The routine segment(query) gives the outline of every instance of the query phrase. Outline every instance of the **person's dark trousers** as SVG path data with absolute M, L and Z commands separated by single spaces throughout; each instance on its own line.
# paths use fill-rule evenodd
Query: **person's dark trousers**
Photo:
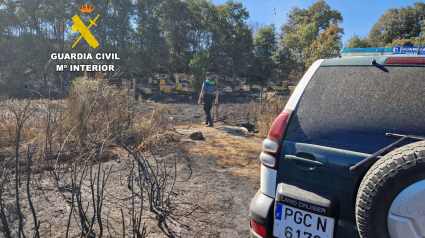
M 211 112 L 212 107 L 215 97 L 214 95 L 205 94 L 202 100 L 202 103 L 203 109 L 205 113 L 206 117 L 206 121 L 210 124 L 212 124 Z

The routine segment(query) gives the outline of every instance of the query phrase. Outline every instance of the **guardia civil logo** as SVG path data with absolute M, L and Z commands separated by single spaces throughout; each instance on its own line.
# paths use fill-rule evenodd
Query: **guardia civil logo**
M 115 72 L 115 65 L 110 60 L 120 60 L 117 53 L 97 53 L 93 56 L 91 52 L 85 53 L 62 53 L 52 53 L 50 59 L 62 61 L 67 63 L 68 62 L 63 60 L 85 60 L 79 64 L 56 64 L 56 72 L 62 72 L 66 70 L 70 72 Z M 73 49 L 80 41 L 83 37 L 86 40 L 90 47 L 97 48 L 99 44 L 93 35 L 90 31 L 90 29 L 93 25 L 96 26 L 96 20 L 100 17 L 97 15 L 93 20 L 89 19 L 90 25 L 86 26 L 81 19 L 77 14 L 72 17 L 73 23 L 72 27 L 72 31 L 81 33 L 79 37 L 72 46 Z M 85 14 L 90 13 L 94 10 L 94 7 L 89 5 L 87 3 L 79 7 L 80 11 Z M 94 63 L 89 60 L 95 59 L 97 60 Z
M 96 48 L 99 44 L 89 30 L 92 25 L 93 25 L 97 26 L 95 22 L 98 19 L 99 15 L 93 20 L 89 19 L 90 23 L 91 22 L 89 26 L 87 28 L 85 25 L 79 17 L 78 15 L 75 15 L 72 19 L 74 23 L 73 27 L 72 25 L 72 30 L 75 32 L 79 31 L 81 35 L 73 45 L 72 48 L 74 48 L 77 43 L 84 37 L 87 42 L 91 47 Z M 82 13 L 90 13 L 94 10 L 94 6 L 88 6 L 86 2 L 86 5 L 80 6 L 79 9 Z

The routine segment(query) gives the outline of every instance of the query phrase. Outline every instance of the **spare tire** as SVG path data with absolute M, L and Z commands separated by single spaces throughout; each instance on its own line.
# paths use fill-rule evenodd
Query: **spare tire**
M 368 170 L 361 183 L 358 192 L 356 200 L 356 219 L 359 235 L 363 238 L 375 238 L 416 237 L 408 234 L 415 234 L 425 238 L 425 230 L 422 223 L 425 218 L 425 206 L 423 198 L 425 197 L 425 141 L 420 141 L 399 148 L 387 154 L 381 158 Z M 390 206 L 392 211 L 396 211 L 403 212 L 405 211 L 415 212 L 418 207 L 419 216 L 405 217 L 400 217 L 400 220 L 393 220 L 392 212 L 390 214 Z M 417 190 L 412 192 L 412 188 Z M 399 199 L 401 195 L 404 199 Z M 391 231 L 390 237 L 389 226 Z

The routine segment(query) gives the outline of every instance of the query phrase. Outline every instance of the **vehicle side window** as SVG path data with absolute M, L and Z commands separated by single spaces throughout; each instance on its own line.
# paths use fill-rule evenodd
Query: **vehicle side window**
M 362 152 L 373 153 L 393 142 L 397 138 L 386 137 L 384 133 L 425 136 L 425 67 L 351 66 L 334 66 L 330 67 L 320 67 L 309 83 L 291 119 L 286 137 L 286 140 L 320 145 Z

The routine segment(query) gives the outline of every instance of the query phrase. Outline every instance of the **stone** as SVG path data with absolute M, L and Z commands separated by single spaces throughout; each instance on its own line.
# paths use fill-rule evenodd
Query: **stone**
M 204 135 L 199 131 L 197 132 L 195 132 L 190 135 L 190 139 L 195 140 L 199 140 L 206 139 L 202 136 Z

